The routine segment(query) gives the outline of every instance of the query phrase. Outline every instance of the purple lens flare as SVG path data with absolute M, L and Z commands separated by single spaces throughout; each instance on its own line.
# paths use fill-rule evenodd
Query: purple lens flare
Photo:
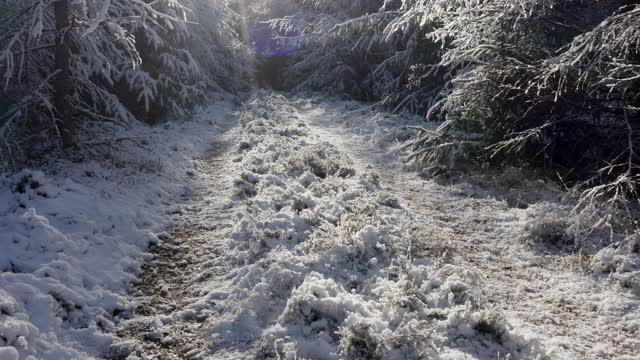
M 296 55 L 301 40 L 301 36 L 295 33 L 280 31 L 276 31 L 265 24 L 254 27 L 250 31 L 250 43 L 257 55 L 263 57 L 288 57 Z

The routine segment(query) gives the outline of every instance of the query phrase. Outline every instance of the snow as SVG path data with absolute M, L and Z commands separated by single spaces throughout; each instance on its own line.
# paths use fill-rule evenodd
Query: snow
M 562 191 L 510 168 L 499 174 L 468 174 L 458 179 L 433 179 L 404 166 L 403 142 L 412 136 L 411 126 L 421 123 L 417 117 L 379 113 L 358 102 L 304 96 L 290 97 L 259 90 L 234 114 L 226 103 L 214 105 L 194 121 L 138 130 L 152 153 L 133 146 L 119 154 L 110 163 L 52 164 L 42 172 L 30 170 L 2 178 L 0 194 L 0 244 L 11 251 L 0 253 L 0 357 L 50 359 L 100 357 L 127 359 L 231 359 L 262 358 L 289 359 L 634 359 L 640 343 L 638 234 L 630 234 L 603 248 L 596 248 L 598 232 L 580 240 L 571 199 Z M 583 240 L 594 246 L 587 254 L 574 251 Z
M 635 349 L 640 346 L 637 327 L 639 312 L 636 234 L 602 249 L 602 244 L 609 240 L 608 231 L 588 231 L 591 220 L 571 211 L 576 202 L 565 193 L 539 181 L 535 177 L 514 169 L 506 169 L 503 173 L 467 174 L 458 179 L 435 179 L 421 176 L 403 168 L 399 160 L 406 156 L 401 146 L 393 141 L 396 131 L 383 119 L 394 116 L 374 113 L 364 106 L 344 106 L 349 112 L 340 111 L 341 102 L 325 103 L 307 106 L 309 123 L 316 134 L 336 145 L 343 153 L 349 154 L 362 169 L 374 169 L 383 175 L 380 184 L 399 199 L 402 207 L 412 212 L 418 222 L 417 237 L 413 244 L 415 264 L 424 253 L 440 264 L 455 264 L 474 276 L 469 289 L 481 303 L 492 304 L 490 313 L 510 330 L 510 336 L 532 338 L 546 358 L 565 359 L 632 359 L 636 357 Z M 606 271 L 601 276 L 597 272 L 600 261 Z M 406 119 L 395 119 L 397 124 L 412 124 Z M 479 352 L 472 357 L 484 358 Z
M 444 358 L 486 358 L 501 354 L 532 358 L 545 353 L 533 338 L 516 334 L 476 297 L 473 284 L 477 282 L 477 275 L 458 266 L 441 264 L 434 258 L 411 259 L 411 238 L 407 236 L 416 224 L 413 214 L 405 209 L 402 201 L 381 188 L 380 174 L 357 164 L 352 158 L 309 128 L 309 117 L 303 106 L 277 95 L 262 92 L 257 94 L 239 116 L 243 127 L 232 132 L 229 141 L 237 145 L 223 156 L 233 159 L 235 166 L 226 173 L 231 189 L 214 193 L 217 199 L 224 198 L 235 221 L 222 230 L 216 230 L 203 236 L 215 240 L 216 251 L 194 260 L 201 269 L 225 263 L 223 273 L 203 281 L 201 275 L 192 275 L 188 286 L 180 292 L 194 294 L 178 305 L 180 310 L 171 315 L 174 322 L 184 310 L 193 310 L 196 318 L 205 311 L 208 347 L 199 351 L 200 357 L 213 359 L 259 357 L 316 359 L 375 358 L 399 359 L 432 356 L 437 353 Z M 386 133 L 381 130 L 371 133 L 378 139 L 390 139 L 403 132 L 394 129 Z M 189 222 L 207 223 L 210 213 L 204 209 Z M 149 325 L 153 317 L 139 319 Z M 391 123 L 386 117 L 380 123 Z
M 113 154 L 109 161 L 80 163 L 57 161 L 46 165 L 42 171 L 24 170 L 16 174 L 0 177 L 0 279 L 0 347 L 0 359 L 67 359 L 100 357 L 114 341 L 114 322 L 129 313 L 133 303 L 126 294 L 138 280 L 143 262 L 153 258 L 148 249 L 150 245 L 161 241 L 158 236 L 171 220 L 169 213 L 175 210 L 178 197 L 189 190 L 191 178 L 188 173 L 197 171 L 198 162 L 216 135 L 231 123 L 230 104 L 219 102 L 197 116 L 193 121 L 172 123 L 163 127 L 150 128 L 142 125 L 127 130 L 126 136 L 142 140 L 150 151 L 120 143 L 121 152 Z
M 0 347 L 0 359 L 7 360 L 19 360 L 19 354 L 17 350 L 13 347 Z
M 640 234 L 636 233 L 629 236 L 620 242 L 607 247 L 596 254 L 592 263 L 592 268 L 595 273 L 605 274 L 612 273 L 612 277 L 631 287 L 634 281 L 636 282 L 635 287 L 640 283 L 640 250 Z

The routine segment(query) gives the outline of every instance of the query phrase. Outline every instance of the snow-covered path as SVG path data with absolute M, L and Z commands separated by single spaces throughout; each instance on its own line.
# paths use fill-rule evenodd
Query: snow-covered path
M 381 135 L 376 134 L 364 112 L 352 111 L 351 115 L 331 114 L 331 110 L 315 108 L 308 113 L 313 131 L 327 141 L 331 142 L 363 166 L 371 167 L 380 174 L 383 188 L 399 197 L 421 226 L 414 236 L 416 256 L 440 257 L 443 262 L 457 265 L 478 275 L 474 288 L 486 304 L 496 310 L 513 328 L 513 332 L 540 340 L 550 357 L 561 359 L 635 359 L 640 345 L 640 305 L 638 289 L 630 291 L 601 277 L 597 278 L 589 274 L 590 258 L 562 251 L 551 244 L 531 244 L 528 240 L 535 235 L 535 224 L 567 217 L 567 210 L 562 201 L 563 194 L 533 181 L 518 179 L 512 184 L 500 184 L 506 179 L 496 179 L 480 184 L 462 181 L 446 187 L 407 170 L 388 151 L 389 143 L 376 141 Z
M 640 316 L 638 295 L 582 272 L 582 257 L 526 243 L 540 218 L 561 216 L 566 210 L 559 200 L 561 195 L 542 185 L 520 179 L 491 186 L 474 181 L 442 185 L 403 168 L 394 140 L 409 135 L 391 115 L 371 114 L 363 105 L 349 102 L 290 99 L 262 91 L 238 114 L 241 124 L 215 143 L 214 151 L 196 175 L 197 189 L 186 201 L 172 229 L 166 235 L 135 294 L 141 303 L 135 317 L 120 324 L 118 333 L 127 341 L 112 348 L 111 358 L 173 359 L 243 359 L 247 358 L 304 359 L 475 359 L 635 359 L 640 345 Z

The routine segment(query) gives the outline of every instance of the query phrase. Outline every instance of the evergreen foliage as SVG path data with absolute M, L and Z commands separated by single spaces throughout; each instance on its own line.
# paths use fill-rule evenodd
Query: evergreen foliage
M 52 144 L 60 140 L 70 147 L 75 144 L 74 134 L 76 129 L 108 124 L 126 125 L 138 120 L 156 122 L 167 114 L 185 115 L 205 100 L 208 90 L 221 87 L 231 91 L 242 87 L 243 61 L 246 50 L 240 39 L 239 28 L 240 19 L 226 1 L 188 0 L 161 0 L 157 1 L 135 0 L 0 0 L 0 95 L 5 109 L 0 116 L 0 144 L 5 163 L 20 158 L 20 151 L 33 149 L 33 144 Z

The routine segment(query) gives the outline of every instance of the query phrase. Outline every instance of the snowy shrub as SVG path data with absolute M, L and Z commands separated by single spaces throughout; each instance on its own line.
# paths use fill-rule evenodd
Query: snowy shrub
M 623 240 L 631 230 L 638 227 L 637 219 L 638 209 L 634 209 L 632 206 L 626 207 L 619 207 L 613 206 L 609 203 L 594 202 L 592 203 L 580 203 L 572 210 L 570 218 L 570 226 L 567 231 L 575 238 L 576 247 L 580 249 L 587 254 L 594 254 L 607 246 Z M 584 197 L 579 200 L 584 201 Z
M 342 156 L 338 154 L 336 150 L 329 146 L 318 145 L 309 147 L 292 159 L 293 162 L 289 164 L 290 169 L 295 172 L 301 174 L 306 171 L 321 179 L 325 179 L 329 176 L 336 176 L 344 178 L 354 176 L 355 171 L 348 162 Z
M 340 353 L 344 358 L 355 359 L 382 359 L 384 352 L 384 341 L 379 334 L 366 323 L 355 323 L 342 330 L 340 346 Z
M 493 338 L 498 342 L 502 342 L 502 337 L 508 333 L 505 324 L 506 322 L 500 313 L 494 310 L 484 310 L 474 314 L 474 320 L 473 327 L 478 333 Z
M 529 241 L 540 242 L 550 245 L 564 246 L 565 245 L 572 245 L 574 239 L 569 229 L 570 225 L 569 220 L 569 210 L 553 204 L 541 202 L 543 203 L 537 203 L 529 207 L 526 211 L 526 218 L 524 228 Z
M 626 287 L 640 289 L 640 233 L 636 233 L 627 237 L 621 241 L 608 246 L 597 253 L 593 258 L 591 263 L 591 267 L 594 272 L 598 274 L 611 274 L 612 278 L 618 281 Z

